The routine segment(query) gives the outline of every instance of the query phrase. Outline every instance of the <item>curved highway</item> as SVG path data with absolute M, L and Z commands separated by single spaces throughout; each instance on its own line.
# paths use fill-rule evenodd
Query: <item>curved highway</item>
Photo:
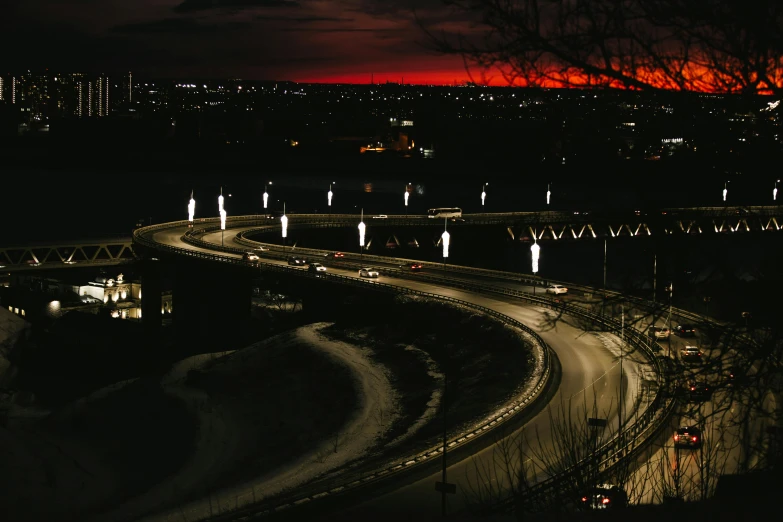
M 490 296 L 422 281 L 381 276 L 382 282 L 459 299 L 490 308 L 526 324 L 537 332 L 549 345 L 557 356 L 561 369 L 560 384 L 550 403 L 553 414 L 559 411 L 561 403 L 571 401 L 574 405 L 571 412 L 577 420 L 585 416 L 584 407 L 607 420 L 606 436 L 616 431 L 618 421 L 617 400 L 621 383 L 618 355 L 619 339 L 608 334 L 601 334 L 604 338 L 589 334 L 563 320 L 553 321 L 552 310 L 524 304 L 518 300 L 500 295 Z M 440 494 L 434 490 L 434 483 L 442 479 L 438 473 L 404 485 L 392 491 L 354 507 L 342 515 L 354 519 L 394 520 L 434 516 L 440 515 Z M 479 481 L 488 487 L 504 486 L 502 477 L 485 479 L 476 475 L 476 469 L 491 465 L 498 455 L 491 445 L 477 454 L 473 458 L 450 464 L 447 471 L 448 481 L 457 484 L 457 494 L 448 497 L 450 511 L 462 509 L 467 496 Z M 149 232 L 146 237 L 160 244 L 237 258 L 241 255 L 219 251 L 221 238 L 232 237 L 243 228 L 233 229 L 222 235 L 220 231 L 205 234 L 201 239 L 215 245 L 215 249 L 185 243 L 181 237 L 189 229 L 185 226 Z M 626 356 L 623 367 L 624 403 L 623 411 L 626 417 L 633 411 L 639 397 L 645 361 L 638 361 Z M 545 446 L 551 445 L 551 423 L 548 411 L 544 408 L 526 424 L 525 431 L 534 438 L 538 436 Z M 332 266 L 328 271 L 346 276 L 359 277 L 354 269 L 348 270 Z M 287 264 L 284 260 L 262 259 L 266 263 Z M 505 280 L 496 280 L 499 285 L 515 284 Z M 535 460 L 527 464 L 545 465 Z M 547 475 L 539 471 L 539 481 Z

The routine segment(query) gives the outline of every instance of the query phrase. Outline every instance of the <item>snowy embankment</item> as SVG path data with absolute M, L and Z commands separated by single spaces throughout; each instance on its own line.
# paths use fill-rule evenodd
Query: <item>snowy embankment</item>
M 259 426 L 259 421 L 237 413 L 242 409 L 226 400 L 219 404 L 207 393 L 186 384 L 189 370 L 205 368 L 208 373 L 217 369 L 207 367 L 216 360 L 214 355 L 202 355 L 186 359 L 177 364 L 163 380 L 164 390 L 182 400 L 198 419 L 200 426 L 194 452 L 189 461 L 180 471 L 142 496 L 97 519 L 102 521 L 133 520 L 146 513 L 155 513 L 143 519 L 150 521 L 177 520 L 198 520 L 249 504 L 296 487 L 362 456 L 381 438 L 397 412 L 397 400 L 385 371 L 371 361 L 367 351 L 349 344 L 325 338 L 319 331 L 326 323 L 305 326 L 222 358 L 223 371 L 238 370 L 247 371 L 253 364 L 269 364 L 262 355 L 278 348 L 291 349 L 296 346 L 321 352 L 350 371 L 356 396 L 355 407 L 343 426 L 310 445 L 307 451 L 286 463 L 261 473 L 236 485 L 209 492 L 197 500 L 185 501 L 199 487 L 230 467 L 243 466 L 237 459 L 237 455 L 247 455 L 248 445 L 258 444 L 248 434 L 260 430 L 277 431 L 271 419 Z M 307 418 L 316 414 L 310 405 L 303 402 L 285 405 L 290 419 L 274 419 L 274 423 L 291 422 L 303 430 L 313 429 Z M 244 397 L 243 400 L 265 400 L 288 401 L 291 390 L 279 390 L 279 397 Z M 385 412 L 383 422 L 379 420 L 378 412 Z

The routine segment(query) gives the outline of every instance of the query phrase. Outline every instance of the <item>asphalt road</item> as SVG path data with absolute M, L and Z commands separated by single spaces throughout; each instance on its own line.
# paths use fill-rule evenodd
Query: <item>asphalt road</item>
M 531 306 L 503 296 L 489 296 L 421 281 L 383 276 L 378 280 L 386 283 L 456 298 L 491 308 L 520 321 L 537 331 L 558 356 L 562 373 L 559 388 L 548 406 L 556 418 L 564 411 L 576 420 L 585 418 L 585 407 L 590 415 L 607 419 L 608 427 L 598 438 L 609 437 L 619 422 L 617 405 L 620 394 L 620 371 L 616 338 L 604 341 L 569 324 L 566 319 L 553 320 L 552 310 Z M 421 518 L 440 515 L 441 495 L 435 491 L 435 482 L 442 479 L 438 473 L 409 483 L 399 483 L 397 489 L 353 507 L 338 516 L 353 519 L 398 520 L 412 517 Z M 468 459 L 449 464 L 447 471 L 448 481 L 457 484 L 457 494 L 448 496 L 449 512 L 460 511 L 477 486 L 495 487 L 508 485 L 504 475 L 488 477 L 479 470 L 492 468 L 499 451 L 492 445 Z M 533 455 L 526 463 L 531 469 L 540 468 L 536 474 L 538 480 L 546 478 L 546 465 L 536 456 L 558 455 L 552 444 L 553 425 L 547 408 L 527 422 L 525 429 Z M 641 390 L 640 366 L 633 357 L 624 357 L 623 410 L 626 417 L 633 411 Z M 216 253 L 208 248 L 197 247 L 181 242 L 185 227 L 154 232 L 153 239 L 160 243 L 203 252 Z M 357 271 L 331 266 L 329 272 L 347 276 L 359 277 Z M 221 231 L 205 234 L 202 240 L 221 245 Z M 498 279 L 494 284 L 511 286 L 522 291 L 527 288 L 513 282 Z M 284 260 L 263 259 L 266 263 L 287 264 Z M 225 232 L 233 238 L 239 229 Z M 514 439 L 520 436 L 520 430 L 511 434 Z

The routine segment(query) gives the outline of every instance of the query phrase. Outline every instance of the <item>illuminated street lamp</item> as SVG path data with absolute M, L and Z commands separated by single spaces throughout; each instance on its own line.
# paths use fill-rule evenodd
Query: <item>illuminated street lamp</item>
M 365 244 L 365 232 L 366 226 L 363 222 L 363 208 L 361 212 L 360 222 L 358 226 L 359 234 L 360 258 L 363 259 L 363 252 Z
M 328 206 L 330 206 L 331 208 L 332 203 L 333 193 L 331 189 L 332 189 L 332 184 L 329 185 L 329 190 L 327 194 L 328 202 Z
M 224 246 L 224 233 L 226 226 L 226 211 L 223 209 L 220 210 L 221 233 L 221 246 Z
M 407 185 L 406 185 L 404 193 L 404 203 L 405 207 L 408 207 L 408 202 L 410 194 L 409 193 L 409 186 L 411 184 L 409 184 Z
M 550 200 L 551 194 L 550 187 L 551 183 L 549 184 L 548 184 L 546 196 L 546 202 L 548 206 L 550 204 Z
M 443 253 L 442 251 L 443 259 L 443 266 L 445 271 L 445 264 L 449 254 L 450 236 L 446 229 L 447 225 L 447 219 L 444 219 L 444 231 L 441 237 L 442 241 Z
M 265 191 L 263 194 L 263 207 L 265 210 L 265 216 L 266 214 L 266 210 L 268 207 L 268 200 L 269 196 L 268 191 L 268 186 L 272 184 L 271 180 L 270 182 L 269 181 L 265 186 Z
M 195 212 L 195 201 L 193 197 L 193 190 L 191 193 L 191 197 L 188 204 L 188 216 L 189 226 L 192 227 L 193 225 L 194 218 Z
M 534 243 L 531 247 L 532 270 L 534 277 L 539 270 L 540 247 L 534 239 Z M 535 278 L 533 282 L 534 296 L 536 292 L 536 283 Z
M 487 185 L 488 187 L 488 182 L 483 185 L 481 196 L 482 206 L 486 205 L 485 204 L 486 192 L 485 192 Z
M 224 207 L 224 198 L 222 194 L 222 188 L 221 186 L 220 193 L 218 200 L 219 212 L 223 211 Z
M 282 234 L 282 238 L 287 238 L 287 229 L 288 219 L 286 215 L 285 214 L 285 202 L 284 205 L 284 211 L 283 215 L 280 219 L 281 225 Z
M 775 181 L 775 186 L 773 190 L 773 201 L 776 201 L 776 198 L 778 190 L 777 185 L 780 181 L 779 179 Z
M 729 181 L 726 181 L 724 185 L 724 188 L 722 193 L 723 195 L 723 201 L 726 202 L 727 200 L 727 185 Z

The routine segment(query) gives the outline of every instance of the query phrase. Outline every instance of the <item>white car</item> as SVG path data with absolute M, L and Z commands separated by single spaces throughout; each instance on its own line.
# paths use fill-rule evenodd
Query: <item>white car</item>
M 379 215 L 373 216 L 373 219 L 386 219 L 389 217 L 386 215 L 383 214 Z
M 327 268 L 323 265 L 319 263 L 310 263 L 307 269 L 311 272 L 326 272 Z
M 359 270 L 359 275 L 360 277 L 371 278 L 377 278 L 379 277 L 379 273 L 376 269 L 372 268 L 363 268 Z
M 561 294 L 567 294 L 568 290 L 567 288 L 561 285 L 554 284 L 546 288 L 546 293 L 558 295 Z

